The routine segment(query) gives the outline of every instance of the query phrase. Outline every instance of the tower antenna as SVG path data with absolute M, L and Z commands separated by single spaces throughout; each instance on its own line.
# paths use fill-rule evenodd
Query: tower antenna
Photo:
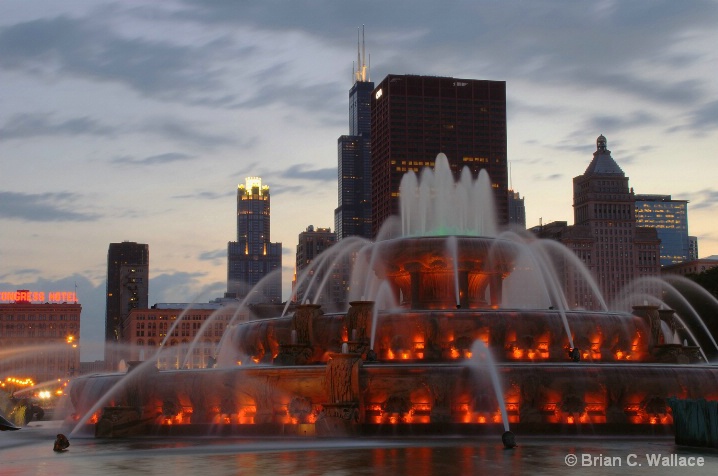
M 357 37 L 357 59 L 356 68 L 354 71 L 355 81 L 359 82 L 363 82 L 368 81 L 368 70 L 366 62 L 365 37 L 364 25 L 362 25 L 361 34 L 358 28 Z
M 357 32 L 357 59 L 355 75 L 355 79 L 357 82 L 362 80 L 361 79 L 361 61 L 360 38 L 360 32 L 358 27 Z
M 362 25 L 362 79 L 363 81 L 367 81 L 366 74 L 366 64 L 365 43 L 365 38 L 364 25 Z

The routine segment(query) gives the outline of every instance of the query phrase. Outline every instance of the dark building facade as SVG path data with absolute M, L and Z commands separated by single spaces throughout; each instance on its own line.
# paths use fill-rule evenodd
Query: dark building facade
M 246 298 L 251 291 L 258 293 L 248 301 L 252 303 L 262 302 L 279 303 L 282 299 L 281 267 L 282 263 L 282 243 L 270 243 L 270 195 L 268 186 L 262 186 L 260 177 L 247 177 L 245 185 L 238 185 L 237 200 L 237 242 L 228 242 L 227 296 L 242 299 Z M 262 280 L 262 286 L 254 287 Z
M 122 331 L 131 310 L 137 308 L 144 308 L 148 307 L 149 289 L 149 245 L 127 241 L 119 243 L 110 243 L 108 253 L 106 299 L 105 344 L 105 360 L 108 369 L 116 369 L 121 359 L 126 357 L 123 353 L 120 344 L 127 341 Z
M 635 196 L 636 202 L 636 219 L 639 226 L 656 228 L 661 244 L 661 251 L 660 258 L 661 266 L 668 266 L 686 261 L 691 260 L 690 243 L 690 238 L 688 234 L 688 201 L 672 199 L 671 195 L 658 195 L 638 194 Z
M 331 232 L 330 228 L 317 228 L 308 225 L 307 230 L 299 234 L 296 255 L 296 263 L 294 285 L 294 301 L 302 303 L 306 297 L 310 297 L 312 301 L 322 304 L 324 310 L 334 310 L 337 304 L 346 302 L 345 284 L 348 278 L 344 276 L 347 272 L 344 265 L 345 261 L 339 258 L 333 261 L 332 266 L 327 265 L 312 267 L 317 258 L 337 242 L 336 234 Z M 316 292 L 321 285 L 323 292 Z M 331 273 L 330 277 L 325 275 L 325 273 Z M 303 281 L 299 282 L 303 276 Z
M 341 135 L 338 140 L 338 206 L 335 210 L 335 230 L 338 240 L 350 236 L 360 236 L 368 239 L 372 238 L 372 211 L 371 202 L 372 196 L 371 175 L 371 95 L 375 84 L 369 80 L 363 46 L 360 53 L 358 44 L 358 59 L 354 83 L 349 93 L 349 135 Z
M 524 229 L 526 228 L 526 219 L 525 202 L 524 198 L 521 198 L 519 192 L 508 189 L 508 223 L 512 225 L 516 225 Z
M 419 171 L 426 166 L 433 166 L 436 156 L 443 152 L 447 157 L 457 180 L 462 169 L 467 165 L 475 179 L 482 168 L 489 174 L 495 194 L 498 222 L 503 225 L 508 223 L 508 191 L 506 105 L 506 82 L 409 75 L 388 75 L 373 91 L 371 99 L 372 173 L 372 229 L 375 236 L 388 217 L 398 213 L 399 189 L 402 176 L 409 170 Z

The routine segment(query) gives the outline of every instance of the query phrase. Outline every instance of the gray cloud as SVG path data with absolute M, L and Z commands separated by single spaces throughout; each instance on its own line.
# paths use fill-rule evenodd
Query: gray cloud
M 584 129 L 600 131 L 623 130 L 634 127 L 650 126 L 658 122 L 658 118 L 654 115 L 644 111 L 637 111 L 626 115 L 599 114 L 592 116 L 586 120 L 586 124 Z
M 225 260 L 227 257 L 227 249 L 220 249 L 216 250 L 204 252 L 199 255 L 199 259 L 202 261 L 208 261 Z
M 690 210 L 696 210 L 716 207 L 718 203 L 718 190 L 714 189 L 704 189 L 699 191 L 686 193 L 685 196 L 689 197 L 690 205 Z
M 702 132 L 715 129 L 718 127 L 718 100 L 715 100 L 702 105 L 694 110 L 690 112 L 688 124 L 675 126 L 670 128 L 668 132 L 673 132 L 687 129 Z
M 281 185 L 272 188 L 272 194 L 275 196 L 286 194 L 295 195 L 300 195 L 304 194 L 308 191 L 307 187 L 300 185 L 286 186 L 288 185 Z
M 459 1 L 438 5 L 434 2 L 396 1 L 389 10 L 382 2 L 364 2 L 351 13 L 351 7 L 331 1 L 315 1 L 311 5 L 274 2 L 250 5 L 219 1 L 185 0 L 185 9 L 175 14 L 186 21 L 208 24 L 238 25 L 283 33 L 287 31 L 304 31 L 326 43 L 336 43 L 339 37 L 349 48 L 353 40 L 346 32 L 354 31 L 363 18 L 372 19 L 368 29 L 369 51 L 376 44 L 382 45 L 379 52 L 374 48 L 373 71 L 429 74 L 435 71 L 452 74 L 445 66 L 464 68 L 461 73 L 499 78 L 536 77 L 542 81 L 624 93 L 658 103 L 694 103 L 704 96 L 703 82 L 695 79 L 676 81 L 669 75 L 647 79 L 642 76 L 644 66 L 688 66 L 704 59 L 700 54 L 676 52 L 684 34 L 713 30 L 718 18 L 718 4 L 709 0 L 701 0 L 689 3 L 667 0 L 603 3 L 585 1 L 571 2 L 526 2 L 518 0 L 491 2 Z M 476 61 L 473 65 L 457 60 L 468 47 L 475 52 Z M 411 55 L 395 53 L 410 43 Z
M 163 138 L 178 143 L 210 149 L 228 145 L 241 145 L 245 148 L 252 148 L 257 142 L 257 138 L 250 138 L 239 142 L 235 137 L 229 137 L 214 133 L 207 133 L 203 131 L 204 125 L 196 122 L 179 120 L 175 118 L 161 117 L 152 117 L 147 119 L 139 125 L 109 125 L 99 120 L 86 116 L 63 119 L 56 119 L 54 113 L 23 113 L 11 116 L 0 130 L 0 141 L 48 136 L 71 136 L 86 135 L 110 137 L 117 137 L 124 134 L 144 134 Z
M 236 145 L 240 144 L 244 147 L 252 147 L 256 142 L 256 138 L 249 139 L 239 143 L 235 138 L 231 138 L 217 134 L 202 132 L 200 125 L 178 120 L 173 118 L 160 117 L 146 120 L 137 131 L 161 136 L 176 142 L 199 146 L 207 148 L 213 148 L 226 145 Z
M 35 276 L 41 273 L 41 270 L 36 268 L 19 268 L 21 269 L 16 269 L 11 272 L 13 273 L 6 273 L 0 274 L 0 280 L 6 279 L 11 276 L 22 276 L 24 275 Z M 9 289 L 17 285 L 12 285 L 8 288 L 7 286 L 3 285 L 3 289 Z
M 118 157 L 112 160 L 113 163 L 120 165 L 154 165 L 172 163 L 192 160 L 196 157 L 187 154 L 174 152 L 161 154 L 137 159 L 128 156 Z
M 63 120 L 55 120 L 52 113 L 24 113 L 12 116 L 0 130 L 0 141 L 15 139 L 23 139 L 41 136 L 74 136 L 79 135 L 112 136 L 116 133 L 115 129 L 102 124 L 98 121 L 85 116 Z
M 119 35 L 101 18 L 81 19 L 62 16 L 50 19 L 40 19 L 8 26 L 0 30 L 0 66 L 9 70 L 20 70 L 33 74 L 52 78 L 60 74 L 68 74 L 100 81 L 120 82 L 144 95 L 167 100 L 186 101 L 199 98 L 217 98 L 209 92 L 221 85 L 219 75 L 212 66 L 212 59 L 223 44 L 216 40 L 197 46 L 183 46 L 173 43 L 137 38 L 126 38 Z
M 65 192 L 34 194 L 29 194 L 13 192 L 0 192 L 0 218 L 42 222 L 79 222 L 96 221 L 101 218 L 98 214 L 77 212 L 74 205 L 83 199 L 80 195 L 69 192 Z
M 201 281 L 207 274 L 198 272 L 192 273 L 171 271 L 173 272 L 163 272 L 150 280 L 150 305 L 161 302 L 166 303 L 170 302 L 199 303 L 207 302 L 214 298 L 222 296 L 226 290 L 226 282 L 214 282 L 204 286 Z
M 310 168 L 311 164 L 302 163 L 293 165 L 280 173 L 279 176 L 283 178 L 298 179 L 317 181 L 324 182 L 335 180 L 337 179 L 337 170 L 335 167 L 315 169 Z
M 177 195 L 171 198 L 186 199 L 197 199 L 210 200 L 225 199 L 229 197 L 234 196 L 237 192 L 229 192 L 219 193 L 212 191 L 200 191 L 192 194 Z

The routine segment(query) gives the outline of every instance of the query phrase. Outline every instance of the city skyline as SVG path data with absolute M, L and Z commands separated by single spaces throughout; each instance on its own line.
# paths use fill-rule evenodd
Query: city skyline
M 337 137 L 346 134 L 347 99 L 353 80 L 357 28 L 366 25 L 366 48 L 371 57 L 371 80 L 378 84 L 387 74 L 414 74 L 505 81 L 507 93 L 508 159 L 511 165 L 510 186 L 525 198 L 527 227 L 562 219 L 572 222 L 572 177 L 581 174 L 600 134 L 610 138 L 612 152 L 639 194 L 666 194 L 688 202 L 689 233 L 699 237 L 700 258 L 718 253 L 718 235 L 711 219 L 716 210 L 714 176 L 709 173 L 718 131 L 718 88 L 714 80 L 717 5 L 713 2 L 587 2 L 527 4 L 523 2 L 400 3 L 390 12 L 379 2 L 340 7 L 331 1 L 308 8 L 290 4 L 243 6 L 187 0 L 161 3 L 9 1 L 0 6 L 0 70 L 3 76 L 0 118 L 0 287 L 4 290 L 77 290 L 82 312 L 83 361 L 102 355 L 85 344 L 103 337 L 107 245 L 126 240 L 149 244 L 153 254 L 150 270 L 150 302 L 208 302 L 226 290 L 227 242 L 235 239 L 236 187 L 248 176 L 259 176 L 272 190 L 272 241 L 283 243 L 283 298 L 288 298 L 298 233 L 310 226 L 332 228 L 337 200 Z

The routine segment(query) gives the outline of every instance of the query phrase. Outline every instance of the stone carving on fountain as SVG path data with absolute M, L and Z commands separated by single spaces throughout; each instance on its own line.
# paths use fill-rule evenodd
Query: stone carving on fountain
M 356 425 L 359 420 L 359 372 L 363 361 L 358 353 L 346 353 L 332 353 L 326 365 L 325 380 L 325 395 L 327 400 L 322 403 L 323 411 L 322 418 L 318 421 L 317 434 L 324 436 L 335 436 L 352 434 L 356 432 Z
M 343 320 L 343 333 L 346 337 L 349 347 L 350 352 L 362 355 L 366 359 L 366 353 L 369 351 L 370 337 L 372 330 L 372 321 L 374 305 L 373 301 L 352 301 L 348 310 Z

